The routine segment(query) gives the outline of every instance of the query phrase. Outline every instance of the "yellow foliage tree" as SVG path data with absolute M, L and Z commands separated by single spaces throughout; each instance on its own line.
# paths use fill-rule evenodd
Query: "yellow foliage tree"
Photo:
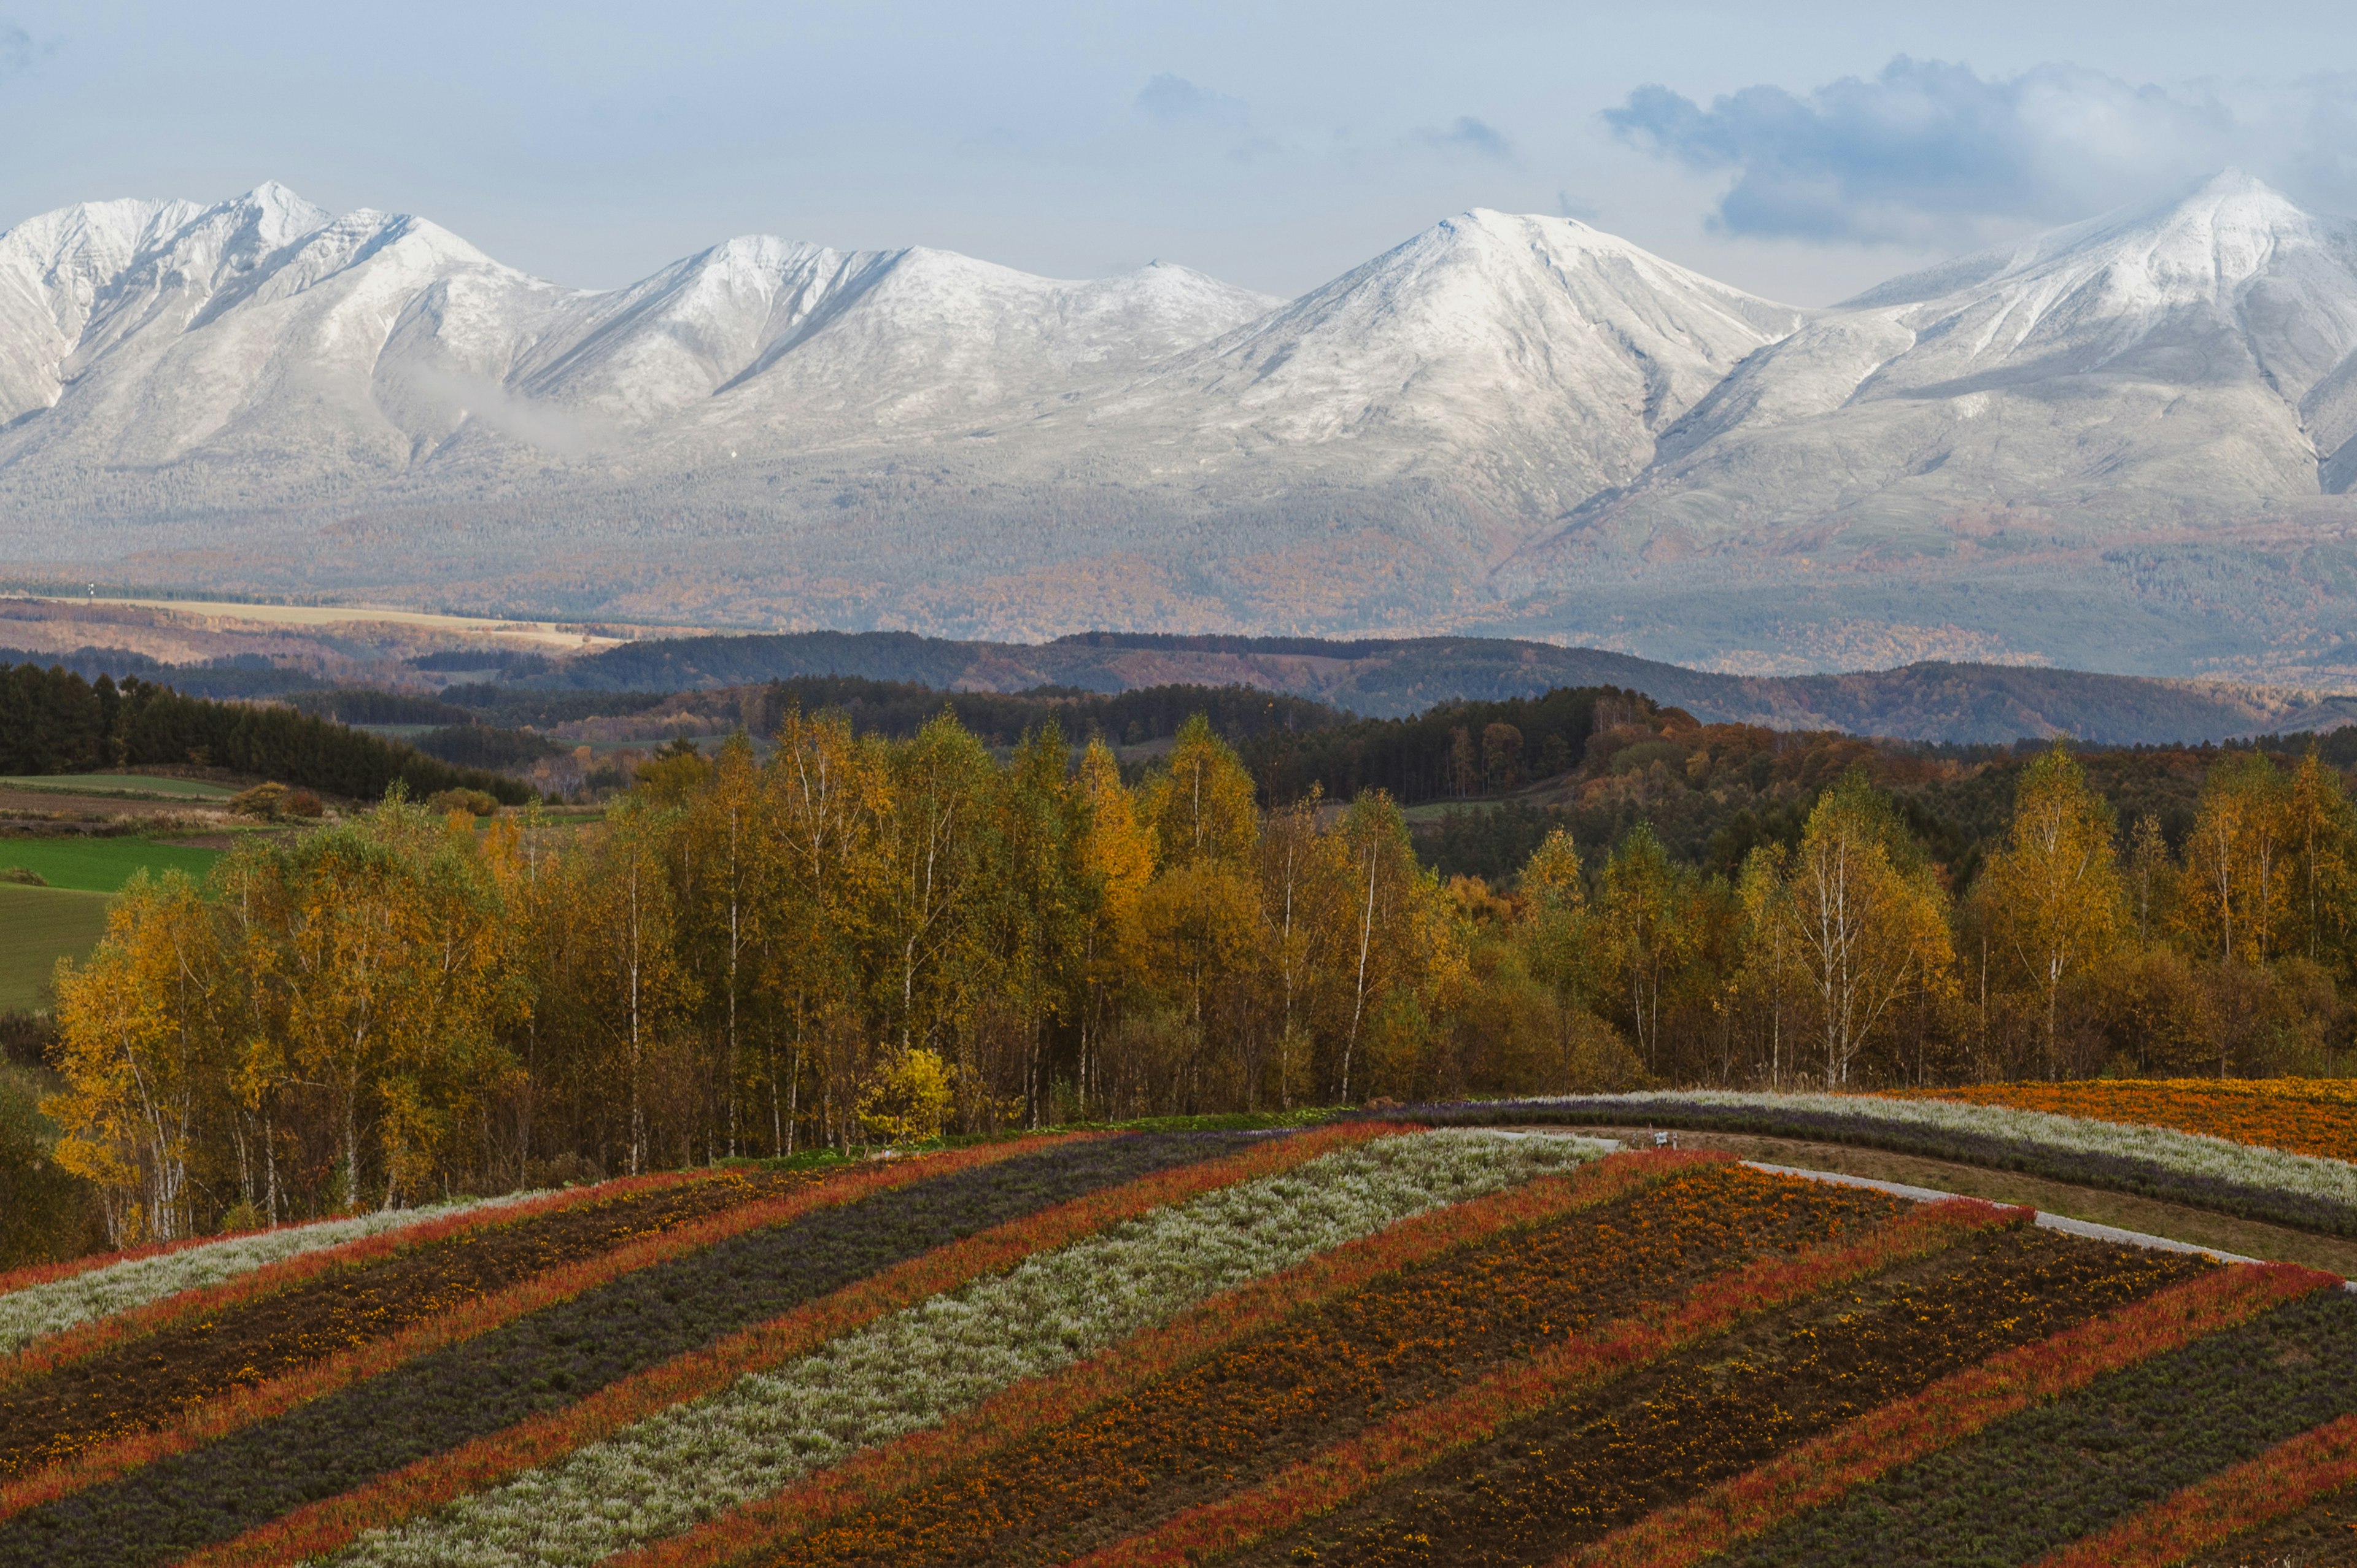
M 2083 769 L 2059 742 L 2025 770 L 2017 790 L 2014 816 L 2004 846 L 1991 858 L 1975 891 L 1993 938 L 2016 974 L 2036 989 L 2043 1007 L 2049 1077 L 2058 1072 L 2057 1030 L 2060 995 L 2068 978 L 2115 950 L 2126 934 L 2128 918 L 2126 897 L 2113 844 L 2115 817 L 2109 805 L 2087 788 Z
M 1177 867 L 1205 860 L 1232 864 L 1245 861 L 1254 846 L 1259 828 L 1254 779 L 1232 748 L 1213 732 L 1205 717 L 1197 714 L 1181 727 L 1164 766 L 1147 787 L 1145 815 L 1154 835 L 1157 867 Z
M 220 967 L 214 929 L 197 886 L 177 872 L 154 880 L 141 872 L 111 904 L 105 935 L 85 965 L 60 961 L 57 975 L 59 1068 L 67 1087 L 42 1107 L 62 1131 L 54 1155 L 61 1166 L 92 1182 L 101 1193 L 110 1237 L 119 1246 L 189 1235 L 190 1174 L 200 1102 L 224 1072 L 221 1041 L 210 1023 L 207 993 Z
M 2287 791 L 2281 774 L 2265 755 L 2252 751 L 2229 754 L 2213 766 L 2205 780 L 2194 825 L 2188 837 L 2178 914 L 2179 924 L 2200 949 L 2225 960 L 2261 966 L 2276 956 L 2290 904 L 2291 878 L 2286 875 Z
M 1953 961 L 1945 895 L 1928 865 L 1901 866 L 1891 854 L 1904 832 L 1862 773 L 1854 771 L 1818 800 L 1790 864 L 1782 897 L 1772 905 L 1813 999 L 1827 1085 L 1846 1084 L 1852 1064 L 1910 985 L 1948 983 Z

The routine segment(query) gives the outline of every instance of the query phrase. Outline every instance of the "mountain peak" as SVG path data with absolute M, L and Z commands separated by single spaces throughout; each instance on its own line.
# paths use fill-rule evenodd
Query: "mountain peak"
M 223 219 L 233 232 L 250 233 L 259 250 L 275 250 L 328 223 L 333 216 L 327 209 L 312 204 L 276 180 L 266 180 L 242 195 L 217 205 L 207 215 Z

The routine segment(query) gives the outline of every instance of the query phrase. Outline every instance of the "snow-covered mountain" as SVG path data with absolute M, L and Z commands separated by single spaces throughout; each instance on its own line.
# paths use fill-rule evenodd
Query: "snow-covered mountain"
M 2356 670 L 2357 230 L 2232 174 L 2185 195 L 1898 279 L 1835 309 L 1803 313 L 1748 295 L 1576 221 L 1478 210 L 1449 220 L 1291 303 L 1160 263 L 1110 280 L 1051 281 L 941 251 L 843 252 L 762 236 L 727 241 L 619 291 L 576 291 L 515 272 L 421 218 L 320 210 L 274 184 L 222 204 L 114 200 L 48 213 L 0 234 L 0 560 L 15 570 L 411 598 L 566 615 L 1040 635 L 1094 627 L 1236 632 L 1511 628 L 1725 667 L 1798 669 L 1940 656 L 2040 659 L 2156 672 Z
M 185 470 L 190 506 L 352 490 L 371 478 L 417 478 L 464 437 L 643 464 L 649 434 L 720 423 L 716 435 L 807 445 L 820 434 L 857 436 L 947 420 L 1135 374 L 1145 365 L 1260 316 L 1278 302 L 1172 266 L 1087 284 L 1053 282 L 932 250 L 847 253 L 759 236 L 728 242 L 611 294 L 565 290 L 503 267 L 431 222 L 361 210 L 337 219 L 274 184 L 226 203 L 111 202 L 46 215 L 0 235 L 0 418 L 17 422 L 0 439 L 0 483 L 16 489 L 65 467 L 84 475 Z M 231 493 L 206 495 L 210 481 L 234 475 Z
M 1435 228 L 1233 333 L 1189 351 L 1146 381 L 1084 411 L 1099 431 L 1148 431 L 1199 467 L 1345 471 L 1356 484 L 1415 475 L 1486 488 L 1515 544 L 1528 522 L 1636 475 L 1652 456 L 1655 438 L 1750 353 L 1798 327 L 1801 314 L 1714 282 L 1577 221 L 1477 209 Z
M 1894 578 L 1941 587 L 1917 596 L 1919 626 L 1934 598 L 1958 599 L 2038 563 L 2049 596 L 2111 572 L 2144 573 L 2154 603 L 2209 616 L 2221 596 L 2198 584 L 2157 582 L 2183 572 L 2189 544 L 2216 559 L 2252 528 L 2304 510 L 2328 549 L 2341 539 L 2327 498 L 2348 489 L 2357 451 L 2357 223 L 2311 215 L 2258 180 L 2231 171 L 2177 199 L 2053 231 L 1880 285 L 1749 360 L 1663 436 L 1652 466 L 1625 487 L 1598 494 L 1498 574 L 1499 587 L 1566 589 L 1636 572 L 1660 589 L 1718 575 L 1762 592 L 1777 578 L 1805 579 L 1818 615 L 1837 619 L 1890 597 Z M 2004 625 L 1984 613 L 1978 631 L 2009 638 L 2008 652 L 2089 654 L 2076 611 L 2050 596 L 2045 625 Z

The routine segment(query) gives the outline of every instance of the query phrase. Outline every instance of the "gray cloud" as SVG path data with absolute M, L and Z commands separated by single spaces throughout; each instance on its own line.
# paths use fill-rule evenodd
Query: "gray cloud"
M 14 76 L 31 70 L 39 59 L 54 50 L 54 44 L 38 44 L 24 27 L 0 21 L 0 77 Z
M 1465 154 L 1500 161 L 1509 161 L 1512 156 L 1512 145 L 1503 134 L 1481 120 L 1469 115 L 1458 117 L 1448 127 L 1421 129 L 1416 137 L 1428 145 L 1444 152 Z
M 1169 72 L 1154 76 L 1136 95 L 1135 106 L 1149 117 L 1166 124 L 1195 122 L 1231 124 L 1242 122 L 1247 106 L 1242 99 L 1222 94 Z
M 2014 77 L 1982 79 L 1969 66 L 1900 57 L 1871 80 L 1847 77 L 1799 96 L 1773 84 L 1749 87 L 1702 105 L 1662 85 L 1641 87 L 1603 117 L 1622 140 L 1701 172 L 1735 171 L 1711 224 L 1723 232 L 1834 242 L 1952 243 L 2006 222 L 2071 220 L 2237 164 L 2330 197 L 2349 183 L 2345 136 L 2357 99 L 2348 77 L 2234 88 L 2142 85 L 2070 65 L 2043 65 Z

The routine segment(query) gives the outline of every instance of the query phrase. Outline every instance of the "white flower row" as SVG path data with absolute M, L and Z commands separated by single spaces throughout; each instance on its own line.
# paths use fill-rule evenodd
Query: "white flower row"
M 2048 1112 L 1928 1099 L 1894 1099 L 1869 1095 L 1698 1090 L 1642 1092 L 1585 1098 L 1622 1102 L 1640 1119 L 1648 1106 L 1676 1102 L 1824 1113 L 1848 1120 L 1872 1120 L 1985 1135 L 2069 1152 L 2143 1161 L 2176 1173 L 2348 1205 L 2357 1205 L 2357 1165 L 2148 1125 L 2114 1122 Z
M 661 1413 L 554 1464 L 393 1530 L 364 1536 L 333 1559 L 340 1565 L 465 1565 L 469 1568 L 589 1563 L 636 1545 L 670 1537 L 867 1447 L 940 1423 L 1019 1380 L 1048 1375 L 1217 1294 L 1441 1205 L 1497 1190 L 1609 1152 L 1614 1145 L 1583 1138 L 1506 1138 L 1471 1131 L 1397 1135 L 1329 1154 L 1285 1174 L 1221 1190 L 1123 1225 L 880 1320 L 774 1372 L 747 1376 L 715 1396 Z
M 12 1353 L 33 1341 L 97 1318 L 129 1311 L 178 1293 L 222 1283 L 294 1256 L 446 1217 L 464 1210 L 515 1203 L 536 1194 L 522 1195 L 379 1213 L 243 1234 L 153 1256 L 130 1260 L 0 1294 L 0 1355 Z

